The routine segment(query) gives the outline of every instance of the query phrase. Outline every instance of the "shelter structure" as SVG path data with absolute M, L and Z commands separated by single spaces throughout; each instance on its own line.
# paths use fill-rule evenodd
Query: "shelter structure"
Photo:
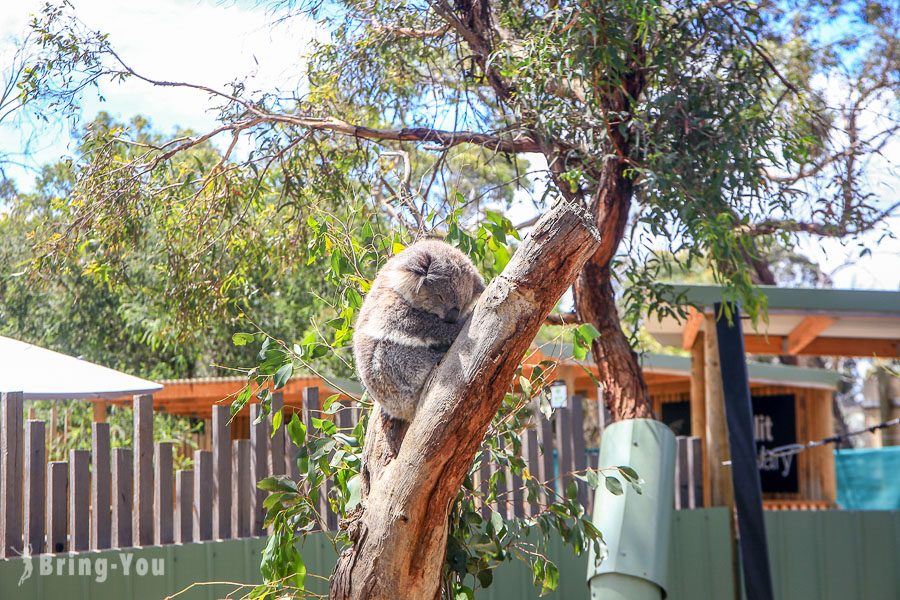
M 791 289 L 761 286 L 767 305 L 768 318 L 743 324 L 745 353 L 753 355 L 900 358 L 900 292 L 823 289 Z M 723 300 L 723 290 L 720 286 L 700 285 L 674 285 L 669 303 L 689 308 L 687 318 L 668 317 L 646 323 L 648 332 L 662 344 L 690 352 L 691 370 L 688 395 L 691 427 L 702 439 L 705 505 L 731 505 L 733 500 L 730 474 L 727 469 L 729 453 L 715 322 L 714 304 Z M 752 368 L 750 373 L 757 444 L 761 449 L 773 439 L 777 446 L 820 439 L 833 435 L 831 392 L 819 386 L 803 386 L 807 392 L 783 384 L 754 390 Z M 830 448 L 822 447 L 797 455 L 799 481 L 767 477 L 766 468 L 778 473 L 778 465 L 763 465 L 763 497 L 811 499 L 834 503 L 833 459 Z M 764 401 L 763 396 L 781 398 Z M 793 420 L 793 428 L 783 425 Z
M 0 392 L 22 392 L 23 400 L 68 400 L 73 399 L 94 401 L 94 421 L 105 421 L 105 408 L 107 400 L 129 398 L 134 395 L 156 393 L 163 389 L 162 385 L 84 360 L 0 335 Z

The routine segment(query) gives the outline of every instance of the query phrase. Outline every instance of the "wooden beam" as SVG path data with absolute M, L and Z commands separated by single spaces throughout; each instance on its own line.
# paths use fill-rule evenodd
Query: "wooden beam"
M 787 353 L 791 355 L 795 355 L 799 353 L 808 346 L 823 332 L 836 322 L 836 318 L 820 315 L 810 315 L 803 318 L 794 328 L 789 334 L 787 338 Z
M 698 439 L 700 443 L 700 456 L 696 464 L 700 467 L 703 495 L 694 501 L 699 504 L 695 507 L 709 506 L 710 475 L 706 459 L 707 446 L 703 439 L 706 427 L 706 399 L 705 362 L 705 345 L 704 334 L 700 333 L 695 339 L 691 352 L 690 404 L 691 412 L 691 435 Z
M 704 320 L 704 313 L 694 307 L 690 307 L 688 317 L 682 335 L 682 348 L 685 350 L 691 350 L 693 347 L 698 334 L 702 327 Z
M 722 464 L 730 459 L 723 387 L 714 315 L 706 315 L 704 338 L 705 419 L 705 427 L 702 435 L 705 448 L 705 467 L 708 471 L 709 484 L 704 491 L 705 506 L 727 506 L 733 509 L 734 504 L 732 480 L 730 468 Z
M 876 356 L 880 358 L 900 358 L 900 339 L 877 339 L 857 338 L 817 337 L 797 353 L 799 355 L 824 356 L 867 357 Z M 745 339 L 745 350 L 748 354 L 781 355 L 787 352 L 787 336 L 772 335 L 746 334 Z
M 105 423 L 107 420 L 107 402 L 103 400 L 93 401 L 93 422 L 100 423 Z

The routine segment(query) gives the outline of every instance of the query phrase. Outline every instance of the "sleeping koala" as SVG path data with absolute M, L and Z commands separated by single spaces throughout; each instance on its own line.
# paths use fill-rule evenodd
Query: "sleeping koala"
M 441 241 L 428 239 L 413 244 L 388 261 L 378 274 L 361 308 L 353 341 L 355 358 L 360 377 L 369 394 L 388 416 L 410 422 L 415 414 L 423 386 L 432 370 L 444 356 L 468 319 L 475 301 L 484 288 L 483 280 L 470 260 L 461 251 Z

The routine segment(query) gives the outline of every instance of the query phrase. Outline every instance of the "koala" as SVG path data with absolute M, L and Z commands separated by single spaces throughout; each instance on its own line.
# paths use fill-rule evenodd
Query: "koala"
M 475 301 L 484 289 L 484 282 L 472 262 L 459 250 L 441 241 L 427 239 L 411 245 L 388 261 L 377 275 L 360 311 L 353 340 L 354 355 L 361 380 L 370 395 L 388 416 L 410 422 L 415 414 L 422 389 L 430 373 L 449 349 L 470 316 Z

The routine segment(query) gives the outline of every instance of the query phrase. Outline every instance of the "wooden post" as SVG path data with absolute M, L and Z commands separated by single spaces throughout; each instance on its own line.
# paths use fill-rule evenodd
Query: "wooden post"
M 212 491 L 213 487 L 212 464 L 212 452 L 208 450 L 195 450 L 194 455 L 194 512 L 197 516 L 194 525 L 194 541 L 212 540 L 212 494 L 208 492 L 204 494 L 204 490 Z
M 490 491 L 489 486 L 489 482 L 491 474 L 489 451 L 487 444 L 482 446 L 482 455 L 479 467 L 479 487 L 484 501 L 481 512 L 483 519 L 490 519 L 491 506 L 487 501 L 488 496 Z
M 284 440 L 285 434 L 283 424 L 283 419 L 284 415 L 282 412 L 282 423 L 278 428 L 274 428 L 273 418 L 276 412 L 283 410 L 283 396 L 281 392 L 277 392 L 272 395 L 271 404 L 271 412 L 268 418 L 270 435 L 270 458 L 269 471 L 270 475 L 285 475 L 285 467 Z
M 89 509 L 90 487 L 90 452 L 86 450 L 70 450 L 69 461 L 69 547 L 70 551 L 81 551 L 89 549 L 90 541 L 90 513 Z
M 310 432 L 312 429 L 312 418 L 319 413 L 320 407 L 319 391 L 317 387 L 309 387 L 303 389 L 303 408 L 304 422 Z M 320 492 L 319 505 L 319 512 L 326 523 L 326 527 L 330 530 L 335 530 L 337 525 L 336 515 L 331 510 L 328 501 L 328 496 L 330 488 L 330 482 L 326 479 L 319 491 Z
M 523 441 L 523 454 L 531 476 L 537 478 L 540 482 L 540 471 L 541 471 L 537 430 L 530 428 L 525 433 Z M 528 500 L 528 513 L 533 516 L 540 512 L 541 497 L 538 497 Z
M 689 440 L 687 451 L 689 487 L 688 494 L 688 503 L 690 509 L 702 508 L 704 504 L 703 469 L 703 459 L 701 439 L 696 436 L 691 436 Z
M 539 473 L 539 479 L 545 486 L 553 488 L 555 482 L 554 463 L 554 441 L 551 421 L 539 415 L 539 440 L 541 448 L 541 467 Z M 544 499 L 549 503 L 551 499 Z
M 161 442 L 156 444 L 155 451 L 156 456 L 155 467 L 155 490 L 153 506 L 154 510 L 154 542 L 157 546 L 174 542 L 173 518 L 173 444 L 169 442 Z
M 194 472 L 191 470 L 178 470 L 176 474 L 176 507 L 175 530 L 175 541 L 178 543 L 188 543 L 194 541 L 193 532 L 193 507 L 194 497 L 193 490 Z
M 131 449 L 125 448 L 114 448 L 112 455 L 112 531 L 112 547 L 117 548 L 126 548 L 133 545 L 132 519 L 134 490 L 133 471 L 133 453 Z
M 134 488 L 133 521 L 132 527 L 135 546 L 148 546 L 153 544 L 153 419 L 153 400 L 151 395 L 140 395 L 133 398 L 134 419 L 133 423 L 134 457 Z
M 261 413 L 261 408 L 259 404 L 255 404 L 250 406 L 251 483 L 252 487 L 251 500 L 251 535 L 257 536 L 265 534 L 264 524 L 265 511 L 263 503 L 267 495 L 265 491 L 261 490 L 256 487 L 259 481 L 268 477 L 268 463 L 269 459 L 268 444 L 268 420 L 262 419 L 258 424 L 256 421 Z
M 702 488 L 706 496 L 709 492 L 710 486 L 710 477 L 709 466 L 706 459 L 706 451 L 707 447 L 705 442 L 706 418 L 705 334 L 699 331 L 695 338 L 691 350 L 690 402 L 691 420 L 691 436 L 697 437 L 700 441 L 700 453 L 699 462 L 695 466 L 699 467 L 701 479 L 703 483 Z M 709 496 L 698 500 L 704 505 L 709 505 Z
M 572 405 L 572 444 L 573 466 L 576 471 L 583 475 L 587 467 L 587 462 L 584 435 L 584 397 L 575 395 L 571 397 Z M 578 501 L 588 512 L 592 509 L 588 505 L 588 488 L 585 482 L 575 479 L 578 486 Z
M 52 553 L 65 552 L 67 544 L 67 498 L 68 476 L 68 463 L 61 461 L 49 462 L 48 471 L 49 481 L 46 507 L 47 519 L 46 529 L 48 540 L 48 551 Z
M 213 471 L 213 486 L 212 491 L 214 496 L 213 513 L 214 534 L 215 539 L 230 539 L 232 535 L 232 522 L 231 518 L 232 498 L 231 492 L 232 484 L 231 433 L 228 423 L 230 416 L 230 407 L 222 405 L 214 405 L 212 409 L 212 449 Z
M 24 461 L 23 424 L 23 392 L 5 392 L 0 395 L 0 557 L 10 558 L 21 555 L 23 548 L 23 465 Z
M 836 502 L 836 479 L 834 455 L 832 445 L 813 449 L 811 460 L 813 471 L 819 475 L 822 493 L 822 499 L 827 501 L 833 506 Z M 816 425 L 813 439 L 820 439 L 834 435 L 835 431 L 832 411 L 833 391 L 829 389 L 815 392 L 814 401 L 815 405 L 814 416 Z M 883 436 L 886 430 L 882 430 Z
M 492 462 L 491 466 L 491 476 L 497 474 L 496 484 L 497 500 L 497 510 L 505 519 L 511 516 L 510 511 L 511 507 L 510 502 L 510 495 L 508 492 L 508 483 L 507 472 L 505 468 L 498 464 Z M 498 452 L 503 453 L 505 449 L 505 444 L 503 438 L 498 438 Z
M 98 423 L 103 423 L 107 422 L 107 402 L 103 400 L 97 400 L 93 402 L 93 422 Z
M 91 487 L 92 516 L 91 523 L 91 548 L 96 550 L 109 548 L 111 543 L 111 511 L 110 502 L 111 488 L 110 449 L 110 424 L 103 422 L 93 422 L 92 427 L 92 457 L 93 469 Z
M 675 510 L 683 510 L 689 508 L 688 495 L 689 480 L 688 469 L 688 442 L 689 438 L 686 436 L 677 436 L 676 441 L 675 483 Z
M 233 440 L 232 465 L 233 489 L 232 522 L 234 523 L 235 537 L 244 538 L 251 536 L 251 496 L 253 492 L 251 482 L 250 461 L 251 451 L 249 439 Z
M 25 520 L 24 527 L 24 550 L 26 554 L 36 555 L 44 552 L 45 515 L 46 471 L 45 422 L 36 420 L 28 420 L 25 434 L 24 471 L 26 479 L 24 493 Z
M 705 506 L 727 506 L 734 509 L 733 490 L 730 469 L 722 463 L 730 459 L 728 438 L 716 327 L 715 315 L 707 315 L 705 319 L 704 346 L 705 420 L 704 440 L 706 449 L 706 473 L 708 473 L 708 485 L 704 484 Z
M 566 491 L 566 487 L 568 483 L 572 478 L 572 439 L 573 432 L 571 414 L 571 408 L 568 407 L 564 408 L 559 408 L 555 410 L 556 430 L 556 436 L 557 462 L 558 473 L 556 487 L 558 493 L 564 495 Z M 572 397 L 568 397 L 567 402 L 571 405 L 573 401 Z
M 520 475 L 513 473 L 512 469 L 508 467 L 506 475 L 507 480 L 511 482 L 511 489 L 512 503 L 511 507 L 512 511 L 510 515 L 517 518 L 524 518 L 525 514 L 524 499 L 523 480 Z M 520 454 L 521 456 L 521 447 Z

